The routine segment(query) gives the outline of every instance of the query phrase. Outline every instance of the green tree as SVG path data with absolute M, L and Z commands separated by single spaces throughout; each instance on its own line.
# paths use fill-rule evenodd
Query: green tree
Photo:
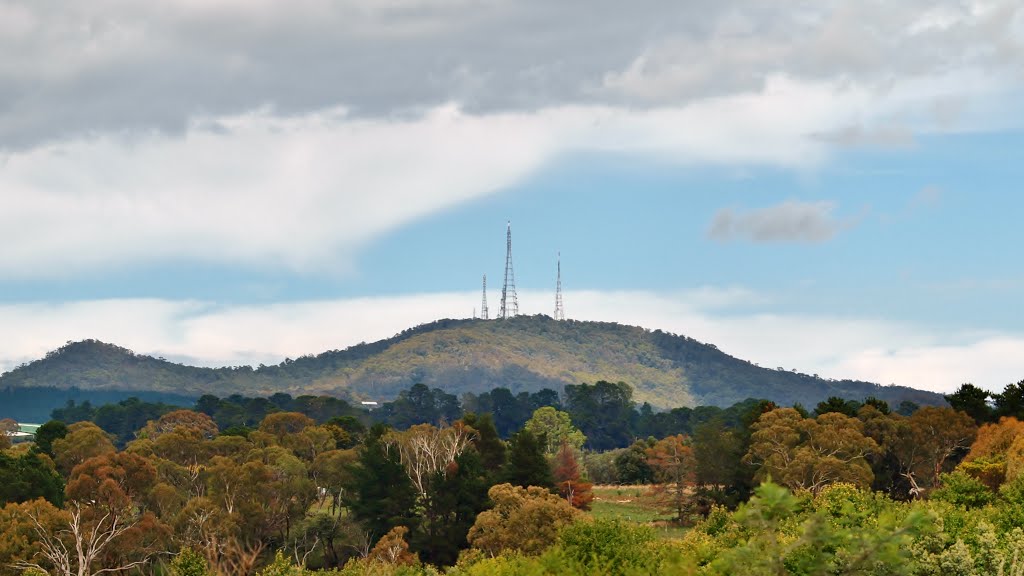
M 550 467 L 544 455 L 544 444 L 533 434 L 529 431 L 524 429 L 513 435 L 510 440 L 508 453 L 509 458 L 500 476 L 508 483 L 522 487 L 537 486 L 548 488 L 554 488 L 554 481 Z
M 572 420 L 586 436 L 588 446 L 594 450 L 605 450 L 627 446 L 633 439 L 632 426 L 637 416 L 630 386 L 622 382 L 614 384 L 606 381 L 599 381 L 594 384 L 566 385 L 565 390 L 566 404 Z
M 989 406 L 988 401 L 991 396 L 989 392 L 970 383 L 964 383 L 952 394 L 943 396 L 953 409 L 966 413 L 974 419 L 978 425 L 991 420 L 993 413 L 993 409 Z
M 170 572 L 171 576 L 209 576 L 208 566 L 204 557 L 190 548 L 185 548 L 177 555 L 173 559 L 170 566 Z
M 861 405 L 860 403 L 852 400 L 844 399 L 840 397 L 833 396 L 817 404 L 815 411 L 815 415 L 820 415 L 832 412 L 839 413 L 847 416 L 854 417 Z
M 467 536 L 478 515 L 488 507 L 487 491 L 490 486 L 487 475 L 475 450 L 469 449 L 459 455 L 452 464 L 434 474 L 428 493 L 421 506 L 423 520 L 411 538 L 411 546 L 424 561 L 440 566 L 454 565 L 460 551 L 468 546 Z
M 549 405 L 537 409 L 523 427 L 537 437 L 543 437 L 545 441 L 545 454 L 552 455 L 556 454 L 563 443 L 567 443 L 572 449 L 580 450 L 586 441 L 586 436 L 574 426 L 568 413 L 557 410 Z
M 31 451 L 15 456 L 0 451 L 0 506 L 10 503 L 19 503 L 42 498 L 57 506 L 61 506 L 64 498 L 64 480 L 55 469 L 52 462 L 47 456 Z
M 493 478 L 506 463 L 506 445 L 501 439 L 490 413 L 484 413 L 479 415 L 472 413 L 466 413 L 462 419 L 463 423 L 477 432 L 473 439 L 473 444 L 480 457 L 482 465 Z
M 53 458 L 53 442 L 66 436 L 68 432 L 68 427 L 64 422 L 56 420 L 50 420 L 42 425 L 37 431 L 35 435 L 35 443 L 39 450 Z
M 372 427 L 359 450 L 358 462 L 350 468 L 351 480 L 342 498 L 343 503 L 357 520 L 375 537 L 382 536 L 397 526 L 416 526 L 417 520 L 414 510 L 417 499 L 417 492 L 400 460 L 397 450 L 388 450 L 383 440 L 388 428 L 378 424 Z

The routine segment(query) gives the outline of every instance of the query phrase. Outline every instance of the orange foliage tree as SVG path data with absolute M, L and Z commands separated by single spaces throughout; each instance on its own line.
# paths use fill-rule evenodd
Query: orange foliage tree
M 582 480 L 574 449 L 564 439 L 555 458 L 555 464 L 553 474 L 559 494 L 563 497 L 575 508 L 583 510 L 589 510 L 594 497 L 592 490 L 592 483 Z
M 662 508 L 673 513 L 675 521 L 681 523 L 685 521 L 692 501 L 690 490 L 695 480 L 696 462 L 693 451 L 687 436 L 680 434 L 662 439 L 646 450 L 648 464 L 653 470 L 658 483 L 652 487 L 653 495 Z

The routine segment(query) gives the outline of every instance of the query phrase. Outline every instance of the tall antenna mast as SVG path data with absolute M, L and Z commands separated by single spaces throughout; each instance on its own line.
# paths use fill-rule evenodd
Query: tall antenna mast
M 489 320 L 489 315 L 487 301 L 487 287 L 486 274 L 483 275 L 482 290 L 482 301 L 480 318 L 484 320 Z
M 501 304 L 499 318 L 504 319 L 513 317 L 518 315 L 518 305 L 516 293 L 512 260 L 512 243 L 511 226 L 509 220 L 507 228 L 507 251 L 504 282 L 502 292 Z
M 563 303 L 561 278 L 560 269 L 560 251 L 558 254 L 556 292 L 554 318 L 557 321 L 564 320 L 565 316 Z

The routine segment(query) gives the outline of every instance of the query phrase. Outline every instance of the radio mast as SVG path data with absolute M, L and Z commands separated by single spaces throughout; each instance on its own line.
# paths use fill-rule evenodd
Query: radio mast
M 510 318 L 518 315 L 518 305 L 516 293 L 512 260 L 512 238 L 510 220 L 507 226 L 507 250 L 504 283 L 502 290 L 501 306 L 499 316 L 500 319 Z

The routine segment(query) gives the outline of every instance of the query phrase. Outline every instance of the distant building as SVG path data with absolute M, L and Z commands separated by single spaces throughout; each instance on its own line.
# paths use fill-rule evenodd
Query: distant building
M 36 433 L 41 425 L 37 424 L 33 424 L 19 423 L 19 431 L 9 434 L 9 435 L 13 443 L 33 441 Z

